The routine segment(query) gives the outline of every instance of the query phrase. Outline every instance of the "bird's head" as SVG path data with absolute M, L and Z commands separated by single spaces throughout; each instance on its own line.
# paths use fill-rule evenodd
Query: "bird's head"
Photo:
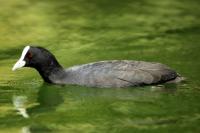
M 17 62 L 15 64 L 12 69 L 14 71 L 20 68 L 25 67 L 30 67 L 34 68 L 38 70 L 39 69 L 50 67 L 60 67 L 60 66 L 56 59 L 54 55 L 52 54 L 47 50 L 41 47 L 26 46 L 23 50 L 21 56 Z

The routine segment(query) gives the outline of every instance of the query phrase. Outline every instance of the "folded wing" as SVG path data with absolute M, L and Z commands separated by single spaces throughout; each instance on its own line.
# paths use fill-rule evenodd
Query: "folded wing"
M 105 87 L 120 87 L 137 86 L 145 84 L 155 84 L 169 81 L 176 78 L 177 77 L 177 73 L 166 66 L 162 64 L 158 63 L 147 62 L 141 61 L 136 61 L 118 60 L 115 60 L 111 61 L 104 61 L 92 63 L 89 64 L 72 67 L 66 70 L 66 71 L 70 77 L 70 81 L 72 84 L 76 84 L 88 86 Z

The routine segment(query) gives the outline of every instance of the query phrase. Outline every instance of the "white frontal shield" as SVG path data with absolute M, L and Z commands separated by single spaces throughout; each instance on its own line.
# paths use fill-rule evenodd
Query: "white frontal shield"
M 23 67 L 24 65 L 25 67 L 26 62 L 24 60 L 25 57 L 30 48 L 30 46 L 26 46 L 23 50 L 20 58 L 13 67 L 12 70 L 15 71 L 15 70 Z

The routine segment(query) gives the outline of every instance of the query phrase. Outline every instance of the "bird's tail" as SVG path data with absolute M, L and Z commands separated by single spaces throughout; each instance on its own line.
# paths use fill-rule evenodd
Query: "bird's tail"
M 168 83 L 178 83 L 182 82 L 186 80 L 186 78 L 181 76 L 178 74 L 178 76 L 174 79 L 167 82 Z

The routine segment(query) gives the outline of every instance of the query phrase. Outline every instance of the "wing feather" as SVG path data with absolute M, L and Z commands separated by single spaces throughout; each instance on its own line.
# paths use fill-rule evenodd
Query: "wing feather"
M 73 67 L 66 70 L 67 72 L 71 74 L 71 79 L 73 79 L 73 83 L 83 85 L 89 86 L 106 87 L 121 87 L 132 86 L 136 86 L 144 84 L 154 84 L 167 81 L 176 77 L 177 76 L 176 72 L 172 70 L 168 67 L 162 64 L 158 63 L 147 62 L 141 61 L 136 61 L 118 60 L 114 60 L 112 61 L 104 61 L 92 63 L 87 64 Z

